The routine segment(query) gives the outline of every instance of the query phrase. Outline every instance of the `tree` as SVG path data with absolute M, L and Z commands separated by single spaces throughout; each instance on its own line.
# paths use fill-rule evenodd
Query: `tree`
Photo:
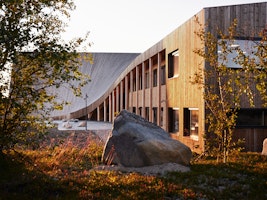
M 86 41 L 86 38 L 79 38 L 67 43 L 61 40 L 60 34 L 63 32 L 66 25 L 64 21 L 69 18 L 69 12 L 75 8 L 72 0 L 0 0 L 0 78 L 1 76 L 0 88 L 0 150 L 13 148 L 19 142 L 32 142 L 32 139 L 45 131 L 47 117 L 50 111 L 54 109 L 60 109 L 68 102 L 58 101 L 57 94 L 50 92 L 52 87 L 59 87 L 66 84 L 73 89 L 76 95 L 80 95 L 81 87 L 89 81 L 89 77 L 82 74 L 79 70 L 79 54 L 76 50 L 82 43 Z
M 249 55 L 240 45 L 235 44 L 236 38 L 239 34 L 237 31 L 237 20 L 234 20 L 228 29 L 228 33 L 225 34 L 217 28 L 217 33 L 212 33 L 206 30 L 200 22 L 196 18 L 196 22 L 200 27 L 196 34 L 201 41 L 203 48 L 194 49 L 195 53 L 203 58 L 205 63 L 205 67 L 200 69 L 191 79 L 193 84 L 198 84 L 200 88 L 204 90 L 203 96 L 205 101 L 206 119 L 207 128 L 206 139 L 207 148 L 219 158 L 223 157 L 223 162 L 227 162 L 227 154 L 236 147 L 236 143 L 232 139 L 233 133 L 238 115 L 238 111 L 245 103 L 252 107 L 255 105 L 255 97 L 259 92 L 264 104 L 267 102 L 266 85 L 267 72 L 266 57 L 266 36 L 260 35 L 262 39 L 259 41 L 250 40 L 250 51 Z

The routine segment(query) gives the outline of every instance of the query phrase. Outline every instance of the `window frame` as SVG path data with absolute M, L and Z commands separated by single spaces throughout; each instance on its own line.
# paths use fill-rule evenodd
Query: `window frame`
M 166 66 L 164 65 L 160 67 L 161 72 L 160 75 L 160 81 L 161 83 L 159 84 L 164 85 L 166 85 Z
M 179 49 L 177 49 L 168 54 L 168 78 L 172 78 L 178 76 L 179 64 L 179 53 L 180 55 Z M 177 59 L 177 66 L 175 65 L 176 63 L 175 64 L 175 59 Z
M 169 132 L 174 133 L 179 133 L 179 108 L 177 108 L 169 107 L 168 110 L 168 116 L 169 120 L 168 118 L 169 123 L 168 126 Z M 177 121 L 177 125 L 176 123 Z
M 233 58 L 237 57 L 236 50 L 239 49 L 243 50 L 244 54 L 248 54 L 251 57 L 256 59 L 257 61 L 257 57 L 250 53 L 249 52 L 257 51 L 257 47 L 253 47 L 252 48 L 253 44 L 256 46 L 255 42 L 260 42 L 261 40 L 261 38 L 257 37 L 250 38 L 244 37 L 235 37 L 233 41 L 231 41 L 235 43 L 230 43 L 229 46 L 232 52 L 227 55 L 227 61 L 226 66 L 231 69 L 240 69 L 243 67 L 239 65 L 235 63 L 234 64 Z M 223 38 L 218 38 L 217 46 L 217 50 L 218 62 L 219 64 L 222 63 L 222 59 L 220 59 L 221 48 L 218 44 L 219 43 L 221 43 L 221 41 L 226 41 L 224 42 L 229 43 L 229 40 L 221 39 Z
M 193 138 L 191 139 L 198 140 L 199 136 L 199 108 L 190 107 L 188 108 L 184 108 L 184 112 L 183 117 L 184 117 L 183 121 L 184 125 L 183 136 Z M 193 118 L 192 111 L 197 111 L 197 120 L 194 120 L 193 122 Z
M 242 108 L 237 111 L 236 128 L 267 128 L 267 109 L 257 108 Z M 255 114 L 256 116 L 258 111 L 259 120 L 260 120 L 259 124 L 250 124 L 251 122 L 252 121 L 256 119 L 255 117 Z M 244 111 L 245 112 L 247 112 L 246 116 L 243 115 L 244 119 L 246 117 L 247 119 L 241 122 L 240 121 L 240 112 L 243 112 L 245 115 Z M 254 118 L 251 118 L 251 114 L 253 117 Z M 252 115 L 253 113 L 254 115 Z M 251 119 L 249 119 L 250 117 Z M 250 112 L 252 113 L 249 113 Z M 241 123 L 243 124 L 240 124 Z
M 153 87 L 157 87 L 158 84 L 157 81 L 158 74 L 156 73 L 158 72 L 157 68 L 155 69 L 153 69 Z

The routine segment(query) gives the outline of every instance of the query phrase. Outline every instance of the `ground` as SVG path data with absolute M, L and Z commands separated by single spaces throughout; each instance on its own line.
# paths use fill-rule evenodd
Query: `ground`
M 56 145 L 62 141 L 67 139 L 68 138 L 74 146 L 78 145 L 82 148 L 83 146 L 87 144 L 87 139 L 89 136 L 94 138 L 98 138 L 100 140 L 105 144 L 107 140 L 111 130 L 88 130 L 87 132 L 83 130 L 59 130 L 55 128 L 50 130 L 49 138 L 50 137 L 54 139 L 50 139 L 44 141 L 43 145 Z M 136 168 L 132 167 L 117 166 L 111 165 L 104 165 L 100 162 L 99 165 L 94 167 L 92 170 L 116 171 L 127 172 L 127 173 L 136 172 L 145 175 L 156 175 L 163 176 L 169 172 L 186 172 L 190 171 L 190 167 L 181 165 L 176 163 L 167 163 L 160 165 L 149 166 Z M 96 126 L 97 122 L 94 126 L 95 128 Z

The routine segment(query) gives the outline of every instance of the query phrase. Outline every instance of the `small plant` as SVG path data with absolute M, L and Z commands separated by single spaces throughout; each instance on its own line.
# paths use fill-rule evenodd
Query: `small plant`
M 115 148 L 113 144 L 104 162 L 105 163 L 108 165 L 111 165 L 113 161 L 115 156 L 116 156 Z
M 114 113 L 114 117 L 116 117 L 121 113 L 117 111 L 115 112 Z

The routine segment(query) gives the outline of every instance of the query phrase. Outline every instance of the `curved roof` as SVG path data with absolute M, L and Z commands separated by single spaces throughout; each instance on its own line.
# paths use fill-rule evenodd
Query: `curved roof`
M 55 93 L 56 92 L 61 100 L 67 101 L 72 104 L 65 106 L 63 110 L 57 110 L 52 112 L 51 115 L 53 117 L 66 117 L 72 113 L 80 110 L 85 108 L 86 104 L 89 106 L 102 96 L 110 87 L 117 79 L 121 74 L 128 66 L 139 54 L 137 53 L 91 53 L 93 58 L 93 63 L 83 60 L 82 63 L 81 69 L 80 69 L 82 73 L 90 75 L 91 81 L 86 85 L 82 88 L 82 92 L 83 96 L 79 97 L 76 97 L 69 88 L 61 87 L 60 89 L 56 89 Z M 86 103 L 84 98 L 85 98 L 86 93 L 88 97 Z

